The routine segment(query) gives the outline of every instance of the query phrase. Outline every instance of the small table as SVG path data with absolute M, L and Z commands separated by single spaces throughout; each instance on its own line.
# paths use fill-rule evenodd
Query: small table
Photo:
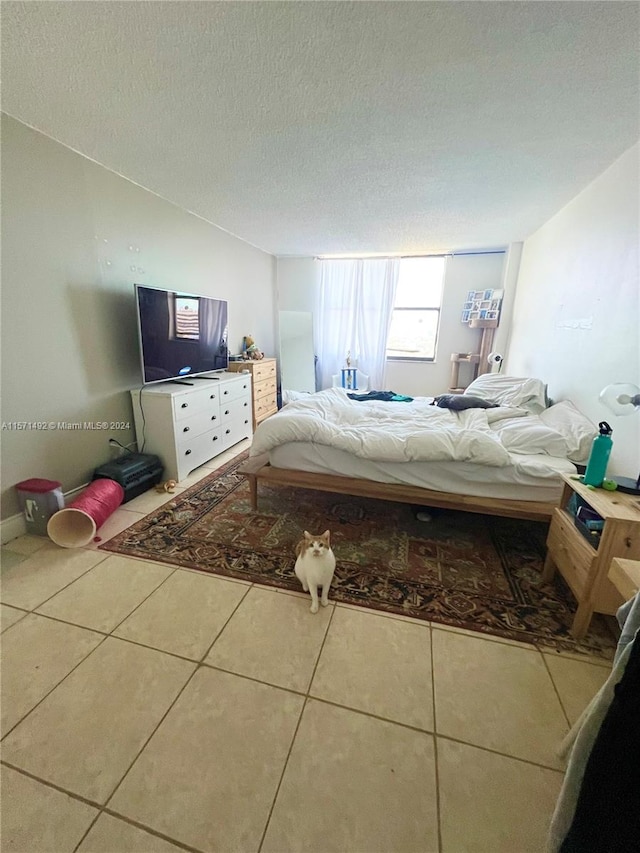
M 623 601 L 619 591 L 607 577 L 613 558 L 622 558 L 626 561 L 640 560 L 640 499 L 618 491 L 609 492 L 602 489 L 590 489 L 573 476 L 561 474 L 565 484 L 559 508 L 555 508 L 547 540 L 548 550 L 542 576 L 543 581 L 550 581 L 558 568 L 578 601 L 578 607 L 571 630 L 573 636 L 580 640 L 586 632 L 594 612 L 614 615 Z M 600 540 L 588 541 L 576 527 L 573 516 L 567 507 L 573 492 L 604 519 L 604 525 Z

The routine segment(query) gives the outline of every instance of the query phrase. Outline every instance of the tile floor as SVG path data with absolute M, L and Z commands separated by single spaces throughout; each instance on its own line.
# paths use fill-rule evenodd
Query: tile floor
M 546 829 L 563 776 L 554 749 L 608 674 L 602 661 L 546 653 L 521 644 L 340 605 L 309 614 L 308 597 L 102 552 L 94 546 L 69 552 L 42 538 L 26 536 L 8 543 L 2 550 L 2 850 L 35 853 L 165 853 L 180 851 L 354 853 L 520 853 L 543 850 Z M 117 511 L 100 532 L 107 539 L 171 497 L 149 492 Z M 182 488 L 211 472 L 203 467 Z

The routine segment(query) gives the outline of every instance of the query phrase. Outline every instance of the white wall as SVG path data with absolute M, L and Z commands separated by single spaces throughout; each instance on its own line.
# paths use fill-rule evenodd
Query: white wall
M 11 119 L 3 115 L 2 124 L 2 422 L 49 422 L 132 421 L 129 389 L 141 385 L 133 282 L 183 290 L 229 299 L 230 350 L 239 351 L 243 335 L 251 334 L 267 355 L 275 355 L 275 259 Z M 133 429 L 109 432 L 28 430 L 2 432 L 2 518 L 18 512 L 14 484 L 29 477 L 43 477 L 61 481 L 65 492 L 87 481 L 95 467 L 112 457 L 106 440 L 111 436 L 126 444 L 134 440 Z
M 524 243 L 506 367 L 510 374 L 539 377 L 548 383 L 551 399 L 570 399 L 595 423 L 606 419 L 613 428 L 614 447 L 609 467 L 610 473 L 636 477 L 640 466 L 640 412 L 617 418 L 597 400 L 601 389 L 612 382 L 630 382 L 640 386 L 640 358 L 639 169 L 640 145 L 635 145 Z
M 385 389 L 409 395 L 434 395 L 445 392 L 449 386 L 451 367 L 451 352 L 479 352 L 481 332 L 461 323 L 460 316 L 469 290 L 506 288 L 505 308 L 496 337 L 496 345 L 500 342 L 499 334 L 506 334 L 506 326 L 512 298 L 509 283 L 513 284 L 514 276 L 506 277 L 504 272 L 517 268 L 520 248 L 518 243 L 506 255 L 501 253 L 458 255 L 447 259 L 440 329 L 436 357 L 433 363 L 386 362 Z M 320 263 L 312 258 L 279 258 L 277 264 L 278 310 L 314 311 L 316 296 L 320 280 Z M 467 385 L 471 378 L 469 365 L 462 365 L 460 372 L 460 381 Z M 509 258 L 511 263 L 506 263 L 505 258 Z

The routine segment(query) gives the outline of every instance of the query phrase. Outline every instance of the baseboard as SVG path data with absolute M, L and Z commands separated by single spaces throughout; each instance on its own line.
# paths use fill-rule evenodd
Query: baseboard
M 3 545 L 12 540 L 26 534 L 26 521 L 23 513 L 20 513 L 0 521 L 0 540 Z
M 19 513 L 0 521 L 0 542 L 3 545 L 27 533 L 27 527 L 25 518 L 23 513 Z M 65 493 L 64 492 L 65 506 L 77 497 L 89 484 L 87 483 Z

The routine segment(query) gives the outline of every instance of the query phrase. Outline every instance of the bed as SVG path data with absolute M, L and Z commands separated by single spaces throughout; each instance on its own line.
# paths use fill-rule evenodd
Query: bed
M 443 407 L 433 405 L 433 398 L 419 397 L 409 401 L 352 400 L 344 389 L 334 387 L 291 403 L 259 425 L 255 433 L 249 459 L 241 469 L 250 482 L 252 506 L 256 510 L 260 482 L 412 503 L 417 505 L 547 521 L 562 495 L 562 473 L 576 473 L 576 464 L 585 463 L 597 428 L 568 401 L 549 405 L 545 386 L 540 380 L 490 374 L 477 378 L 460 397 L 445 402 Z

